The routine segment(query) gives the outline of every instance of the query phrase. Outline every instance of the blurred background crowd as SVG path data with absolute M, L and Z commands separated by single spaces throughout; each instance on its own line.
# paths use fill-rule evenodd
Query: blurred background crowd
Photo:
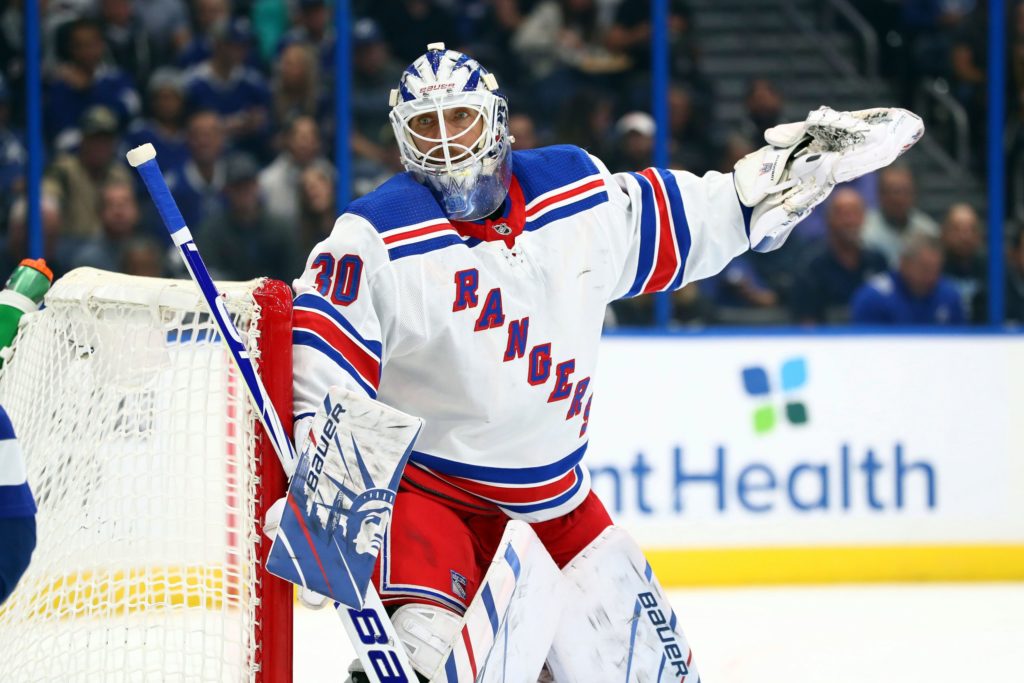
M 43 99 L 46 152 L 43 197 L 44 254 L 58 275 L 80 265 L 144 275 L 180 276 L 164 228 L 123 159 L 126 149 L 150 141 L 208 265 L 218 278 L 241 279 L 267 275 L 291 282 L 312 247 L 329 232 L 337 215 L 335 149 L 341 143 L 350 148 L 352 197 L 364 194 L 401 169 L 388 120 L 388 95 L 404 67 L 434 41 L 467 52 L 494 72 L 509 99 L 516 150 L 563 142 L 582 146 L 605 161 L 613 172 L 646 168 L 654 158 L 655 122 L 651 115 L 650 7 L 648 0 L 352 0 L 351 137 L 335 140 L 333 6 L 324 0 L 49 0 L 45 5 Z M 972 324 L 987 322 L 986 288 L 1004 287 L 1008 321 L 1024 321 L 1024 239 L 1017 225 L 1024 211 L 1024 3 L 1011 4 L 1008 16 L 1007 179 L 1006 282 L 988 283 L 984 190 L 986 8 L 977 0 L 803 0 L 671 0 L 670 13 L 669 166 L 694 172 L 730 171 L 735 161 L 762 145 L 766 127 L 803 117 L 820 103 L 847 110 L 881 105 L 910 107 L 926 117 L 927 138 L 894 166 L 837 189 L 778 253 L 742 255 L 722 273 L 671 295 L 671 325 Z M 24 44 L 21 0 L 3 0 L 0 14 L 0 273 L 8 272 L 26 251 Z M 649 297 L 615 303 L 608 325 L 651 325 L 655 317 Z

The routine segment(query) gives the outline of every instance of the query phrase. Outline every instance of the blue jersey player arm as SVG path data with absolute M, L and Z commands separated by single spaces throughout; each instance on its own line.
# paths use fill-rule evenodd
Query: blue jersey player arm
M 27 481 L 24 462 L 10 419 L 0 405 L 0 540 L 0 604 L 6 600 L 27 568 L 36 543 L 35 503 Z

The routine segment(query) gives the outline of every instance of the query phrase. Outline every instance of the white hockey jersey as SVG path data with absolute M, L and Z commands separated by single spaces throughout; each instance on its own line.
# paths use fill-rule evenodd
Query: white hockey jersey
M 294 285 L 294 392 L 297 442 L 304 441 L 309 419 L 331 385 L 346 385 L 426 421 L 410 457 L 410 467 L 426 469 L 461 489 L 492 502 L 514 518 L 540 522 L 572 511 L 590 492 L 589 474 L 581 462 L 587 447 L 588 420 L 597 385 L 594 375 L 606 305 L 615 299 L 675 288 L 719 272 L 730 260 L 747 249 L 750 211 L 739 203 L 731 174 L 710 173 L 704 176 L 652 168 L 639 173 L 610 174 L 601 162 L 577 147 L 559 146 L 513 153 L 513 179 L 502 219 L 459 224 L 447 220 L 430 192 L 407 174 L 400 174 L 349 206 L 327 239 L 310 254 L 304 274 Z

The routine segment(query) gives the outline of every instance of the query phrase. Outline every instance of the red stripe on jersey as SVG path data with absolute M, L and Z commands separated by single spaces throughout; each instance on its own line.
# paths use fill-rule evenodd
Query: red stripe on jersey
M 383 238 L 383 242 L 389 245 L 396 242 L 438 232 L 442 232 L 448 230 L 452 230 L 452 226 L 447 222 L 427 226 L 406 232 L 398 232 L 387 236 Z
M 599 178 L 585 184 L 550 197 L 531 207 L 527 208 L 526 213 L 527 217 L 530 217 L 551 205 L 564 200 L 583 193 L 600 186 L 604 183 L 603 179 Z
M 380 361 L 361 347 L 332 322 L 317 312 L 296 308 L 293 313 L 293 328 L 302 328 L 316 333 L 340 353 L 351 364 L 367 383 L 377 389 L 379 385 L 380 373 Z
M 473 650 L 468 631 L 468 625 L 463 627 L 462 632 L 462 637 L 472 672 L 473 680 L 475 680 L 477 675 L 477 666 L 474 655 Z
M 648 293 L 665 290 L 670 283 L 678 268 L 679 262 L 672 228 L 669 213 L 668 203 L 656 171 L 652 167 L 640 172 L 652 184 L 659 220 L 659 241 L 654 270 L 643 292 Z
M 551 499 L 567 491 L 576 484 L 576 472 L 574 468 L 558 479 L 548 483 L 536 486 L 526 486 L 504 487 L 483 483 L 473 480 L 434 473 L 456 487 L 466 490 L 474 495 L 494 502 L 498 504 L 528 504 Z

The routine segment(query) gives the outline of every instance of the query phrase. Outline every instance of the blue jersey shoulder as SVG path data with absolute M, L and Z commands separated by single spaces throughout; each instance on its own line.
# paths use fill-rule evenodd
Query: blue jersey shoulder
M 513 171 L 524 193 L 524 200 L 528 204 L 535 198 L 557 189 L 598 173 L 598 168 L 585 150 L 571 145 L 556 145 L 552 146 L 513 152 Z
M 446 221 L 446 217 L 432 193 L 408 173 L 401 173 L 394 176 L 373 191 L 352 202 L 345 211 L 367 220 L 380 233 L 433 220 Z M 599 172 L 593 161 L 583 149 L 569 145 L 557 145 L 512 153 L 512 171 L 520 184 L 527 204 L 535 198 Z
M 366 219 L 379 233 L 432 220 L 442 221 L 447 220 L 440 206 L 429 190 L 406 172 L 396 175 L 371 192 L 355 200 L 347 207 L 346 212 Z

